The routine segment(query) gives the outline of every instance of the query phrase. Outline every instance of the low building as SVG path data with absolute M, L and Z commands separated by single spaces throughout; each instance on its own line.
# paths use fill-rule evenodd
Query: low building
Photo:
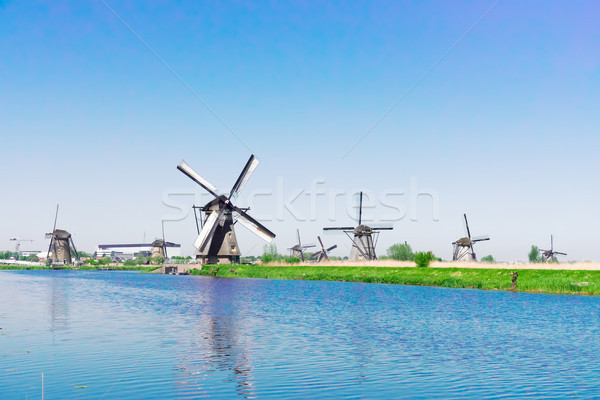
M 143 244 L 99 244 L 95 254 L 97 258 L 111 257 L 115 261 L 122 261 L 136 258 L 139 255 L 146 257 L 152 255 L 153 243 L 145 243 Z M 165 244 L 167 255 L 167 257 L 181 257 L 181 245 L 176 243 L 166 242 Z

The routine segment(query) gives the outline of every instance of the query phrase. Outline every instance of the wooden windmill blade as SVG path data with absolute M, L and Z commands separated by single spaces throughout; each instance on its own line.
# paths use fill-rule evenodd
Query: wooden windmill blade
M 49 245 L 47 256 L 47 258 L 45 259 L 49 260 L 50 258 L 50 253 L 52 249 L 54 242 L 55 238 L 54 237 L 54 232 L 55 234 L 57 220 L 59 208 L 59 204 L 57 204 L 57 206 L 55 214 L 55 218 L 53 228 L 51 235 L 51 239 Z
M 214 233 L 214 229 L 216 229 L 218 214 L 215 212 L 210 213 L 201 230 L 197 238 L 194 243 L 194 246 L 201 251 L 203 251 L 207 244 L 212 233 Z
M 230 192 L 229 198 L 237 197 L 258 165 L 260 161 L 253 155 L 251 155 L 240 175 L 234 184 Z
M 74 259 L 79 260 L 79 255 L 77 251 L 73 240 L 72 235 L 69 238 L 70 250 L 72 254 L 76 258 Z
M 176 167 L 183 173 L 202 187 L 215 197 L 218 198 L 217 192 L 217 188 L 211 184 L 205 179 L 195 172 L 185 161 L 181 161 L 181 163 Z
M 470 241 L 470 248 L 473 260 L 474 258 L 475 260 L 475 253 L 473 247 L 473 243 L 471 240 L 471 236 L 470 229 L 469 227 L 467 217 L 465 212 L 464 216 L 467 233 L 468 237 Z
M 478 236 L 471 239 L 471 242 L 474 243 L 482 241 L 486 241 L 490 240 L 490 239 L 489 235 L 480 235 L 482 236 Z
M 361 190 L 360 194 L 359 209 L 359 213 L 358 224 L 361 225 L 362 223 L 362 207 L 363 197 L 363 193 Z
M 237 207 L 232 205 L 233 210 L 237 212 L 237 220 L 254 233 L 258 236 L 262 238 L 269 243 L 277 236 L 263 225 L 249 215 L 243 210 Z

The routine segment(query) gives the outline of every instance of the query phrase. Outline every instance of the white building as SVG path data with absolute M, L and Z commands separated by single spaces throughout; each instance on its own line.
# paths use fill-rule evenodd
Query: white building
M 147 243 L 145 244 L 99 244 L 96 253 L 96 257 L 99 258 L 110 257 L 114 259 L 117 258 L 121 260 L 126 260 L 136 258 L 139 254 L 145 257 L 152 255 L 152 243 Z M 166 242 L 167 257 L 177 257 L 181 256 L 181 245 L 169 242 Z

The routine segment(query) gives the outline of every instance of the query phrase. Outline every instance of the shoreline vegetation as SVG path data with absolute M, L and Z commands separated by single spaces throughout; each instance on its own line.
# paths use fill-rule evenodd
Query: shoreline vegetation
M 266 264 L 210 265 L 184 264 L 190 275 L 237 278 L 331 281 L 394 284 L 420 286 L 428 286 L 537 293 L 558 294 L 600 295 L 600 263 L 592 262 L 570 263 L 527 263 L 521 264 L 470 262 L 432 262 L 430 267 L 425 268 L 415 267 L 415 263 L 408 261 L 378 260 L 363 262 L 332 261 L 324 265 L 311 263 L 287 264 L 281 262 Z M 162 265 L 138 265 L 134 266 L 118 265 L 101 266 L 83 265 L 85 266 L 59 268 L 65 270 L 98 271 L 102 270 L 135 271 L 150 273 L 161 273 Z M 45 266 L 0 265 L 0 270 L 41 270 L 52 268 Z M 513 271 L 519 273 L 513 290 Z
M 84 271 L 101 271 L 105 270 L 118 271 L 130 271 L 151 272 L 161 268 L 163 265 L 138 265 L 134 266 L 114 265 L 93 265 L 71 266 L 64 266 L 54 268 L 44 265 L 31 265 L 9 264 L 0 264 L 0 271 L 5 270 L 64 270 L 75 271 L 79 270 Z
M 600 295 L 600 263 L 548 264 L 505 264 L 434 262 L 427 268 L 420 268 L 409 262 L 395 262 L 375 261 L 363 263 L 368 265 L 326 265 L 305 264 L 283 265 L 207 265 L 188 271 L 192 275 L 208 276 L 228 278 L 249 278 L 299 280 L 331 281 L 394 284 L 418 286 L 427 286 L 536 293 L 557 294 Z M 519 273 L 513 290 L 514 271 Z

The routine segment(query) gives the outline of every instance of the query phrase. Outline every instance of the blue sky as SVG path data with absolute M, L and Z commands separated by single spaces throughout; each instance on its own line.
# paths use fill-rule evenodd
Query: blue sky
M 46 248 L 43 234 L 51 230 L 55 205 L 60 202 L 59 226 L 72 232 L 80 249 L 92 252 L 98 243 L 148 241 L 160 235 L 161 220 L 166 219 L 167 239 L 181 243 L 190 255 L 196 232 L 191 212 L 180 222 L 181 213 L 163 202 L 178 202 L 189 209 L 194 201 L 208 201 L 201 189 L 175 169 L 182 158 L 221 190 L 227 192 L 252 152 L 262 161 L 239 200 L 277 234 L 276 243 L 280 251 L 292 245 L 298 227 L 307 241 L 315 241 L 323 226 L 353 225 L 353 191 L 370 191 L 375 206 L 364 213 L 377 222 L 381 215 L 392 217 L 395 231 L 382 233 L 378 247 L 380 255 L 392 243 L 408 241 L 417 250 L 432 250 L 442 258 L 451 258 L 451 242 L 464 234 L 461 214 L 468 213 L 473 232 L 492 236 L 477 252 L 504 260 L 524 259 L 532 243 L 544 247 L 554 233 L 556 246 L 574 260 L 598 260 L 596 227 L 600 222 L 596 176 L 599 164 L 600 29 L 596 21 L 600 6 L 594 1 L 364 2 L 320 4 L 316 2 L 285 3 L 68 1 L 27 3 L 0 1 L 0 134 L 2 138 L 1 177 L 4 190 L 0 230 L 0 248 L 14 249 L 8 238 L 18 236 L 36 240 L 22 247 Z M 418 217 L 411 221 L 411 182 L 434 196 L 440 207 L 433 213 L 430 196 L 418 197 Z M 239 227 L 240 245 L 244 253 L 259 255 L 263 242 Z M 338 256 L 349 252 L 349 240 L 344 237 L 326 236 L 326 242 L 339 243 Z M 292 204 L 301 217 L 281 208 L 284 198 L 305 190 Z M 321 179 L 320 195 L 312 206 L 308 194 L 312 182 Z M 382 197 L 407 212 L 405 216 L 381 203 Z M 397 102 L 396 106 L 369 132 L 370 128 Z M 332 192 L 346 193 L 334 202 Z

